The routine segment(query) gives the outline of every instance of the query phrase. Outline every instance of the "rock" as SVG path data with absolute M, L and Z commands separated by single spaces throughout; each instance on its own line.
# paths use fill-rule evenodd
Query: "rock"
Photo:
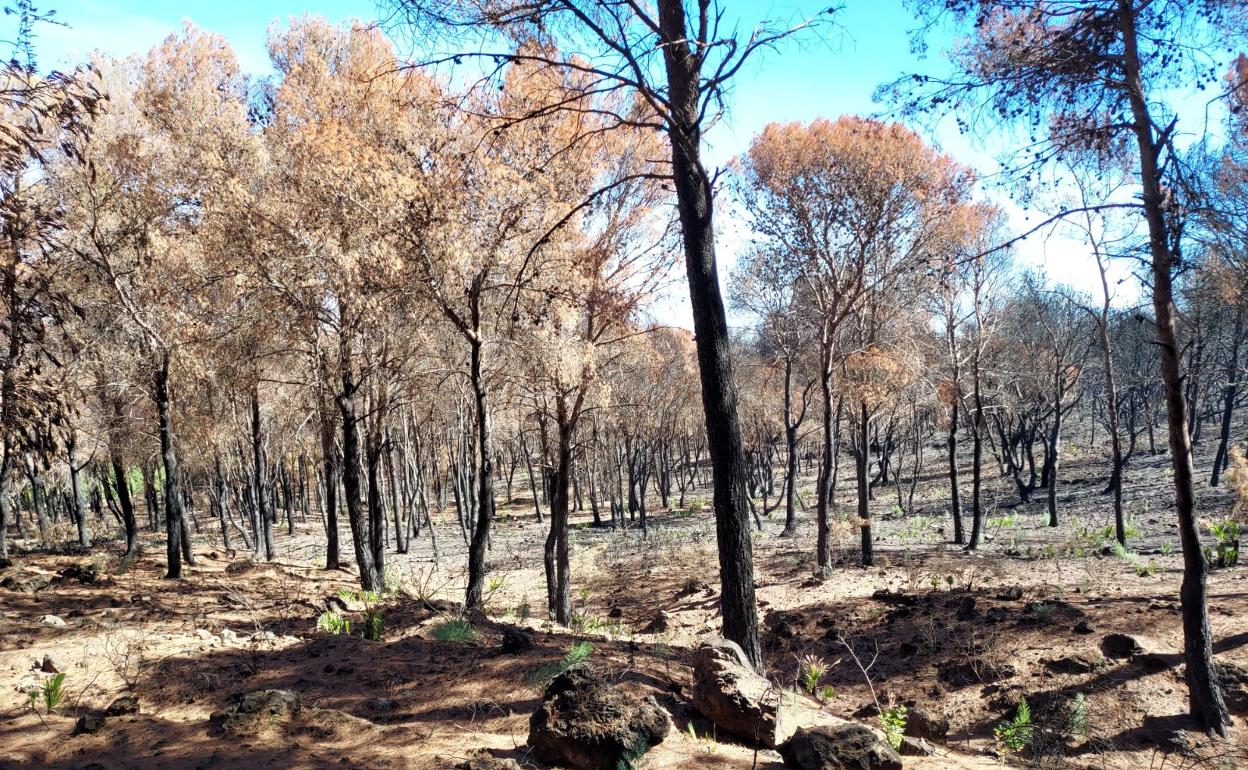
M 801 728 L 786 742 L 779 746 L 779 751 L 788 766 L 804 770 L 903 770 L 900 756 L 876 733 L 862 725 L 847 723 L 839 726 L 820 726 L 809 729 Z
M 300 713 L 301 705 L 298 695 L 288 690 L 270 689 L 243 694 L 237 697 L 233 705 L 210 716 L 210 730 L 219 735 L 231 735 L 245 733 L 265 724 L 282 720 L 288 720 Z
M 139 711 L 139 703 L 137 698 L 133 696 L 120 696 L 110 703 L 105 712 L 107 716 L 118 716 L 134 714 Z
M 642 628 L 640 632 L 650 634 L 663 633 L 669 630 L 671 623 L 671 617 L 666 611 L 660 610 L 648 624 Z
M 1022 599 L 1024 594 L 1023 588 L 1017 585 L 1013 585 L 1005 588 L 994 597 L 1001 601 L 1017 601 Z
M 717 638 L 703 642 L 694 653 L 692 703 L 708 719 L 724 730 L 744 739 L 760 742 L 773 749 L 788 736 L 779 734 L 781 694 L 768 680 L 757 674 L 749 664 L 742 649 L 734 642 Z
M 360 599 L 353 593 L 348 592 L 341 594 L 328 596 L 322 601 L 327 610 L 341 613 L 346 612 L 364 612 L 367 608 L 365 602 Z
M 546 688 L 541 704 L 531 717 L 528 742 L 538 757 L 546 761 L 595 770 L 629 770 L 635 767 L 647 750 L 662 741 L 670 730 L 670 718 L 652 697 L 640 699 L 611 686 L 583 663 L 573 667 L 555 677 Z
M 891 604 L 896 604 L 906 606 L 913 606 L 918 603 L 919 596 L 899 591 L 895 592 L 886 588 L 882 588 L 874 591 L 871 596 L 873 600 Z
M 75 725 L 74 734 L 93 734 L 98 732 L 105 726 L 105 716 L 98 714 L 87 714 L 79 717 Z
M 707 583 L 694 579 L 687 579 L 680 590 L 674 597 L 678 599 L 700 593 L 702 593 L 708 596 L 712 594 L 713 590 Z
M 0 569 L 6 569 L 12 566 L 12 560 L 6 557 L 0 557 Z
M 1055 673 L 1070 674 L 1085 674 L 1094 672 L 1101 666 L 1101 662 L 1085 655 L 1075 654 L 1048 661 L 1046 666 Z
M 1146 671 L 1152 673 L 1159 673 L 1167 670 L 1173 666 L 1167 656 L 1157 653 L 1145 653 L 1134 657 L 1132 663 Z
M 40 623 L 43 625 L 54 627 L 65 627 L 67 624 L 65 620 L 55 615 L 48 614 L 41 618 Z
M 1222 685 L 1223 693 L 1228 709 L 1234 713 L 1248 713 L 1248 667 L 1226 661 L 1217 661 L 1215 665 Z
M 900 749 L 898 753 L 903 756 L 932 756 L 935 752 L 933 748 L 922 738 L 916 738 L 909 736 L 903 736 L 901 743 Z
M 1100 645 L 1102 651 L 1107 657 L 1119 659 L 1128 657 L 1144 652 L 1143 648 L 1139 645 L 1136 639 L 1128 635 L 1120 633 L 1111 633 L 1103 638 Z
M 526 629 L 510 626 L 504 629 L 501 649 L 501 653 L 513 655 L 532 651 L 536 645 L 533 634 Z
M 495 757 L 484 749 L 478 749 L 470 753 L 469 758 L 453 765 L 453 770 L 521 770 L 521 766 L 514 760 Z
M 65 672 L 67 668 L 63 661 L 48 654 L 44 654 L 39 670 L 45 673 L 50 673 L 55 674 Z
M 1095 632 L 1095 627 L 1087 620 L 1081 620 L 1072 629 L 1074 633 L 1087 635 Z
M 10 576 L 6 577 L 0 581 L 0 587 L 19 593 L 28 594 L 34 594 L 50 585 L 48 579 L 37 575 L 32 576 Z
M 928 740 L 937 743 L 945 743 L 950 726 L 949 720 L 942 715 L 934 715 L 924 709 L 912 706 L 908 711 L 904 735 L 910 737 Z
M 100 575 L 100 570 L 98 566 L 94 564 L 90 564 L 84 567 L 78 564 L 74 564 L 63 569 L 58 572 L 59 580 L 64 581 L 74 580 L 82 584 L 92 584 L 96 583 Z

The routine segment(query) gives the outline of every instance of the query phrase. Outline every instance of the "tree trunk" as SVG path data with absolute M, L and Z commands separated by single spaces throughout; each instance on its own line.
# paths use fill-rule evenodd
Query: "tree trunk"
M 87 548 L 91 548 L 91 540 L 87 522 L 87 512 L 80 479 L 81 468 L 78 464 L 76 454 L 77 444 L 73 429 L 71 429 L 66 443 L 68 468 L 70 477 L 71 495 L 74 515 L 77 526 L 78 541 L 80 546 Z
M 487 553 L 494 510 L 493 471 L 491 436 L 486 387 L 482 369 L 482 346 L 479 336 L 471 341 L 470 377 L 475 400 L 478 447 L 478 496 L 476 510 L 476 525 L 473 532 L 468 555 L 468 583 L 466 591 L 465 607 L 469 609 L 480 609 L 483 603 Z
M 327 536 L 326 561 L 326 570 L 340 570 L 340 554 L 337 512 L 338 508 L 337 498 L 338 474 L 337 452 L 334 439 L 334 427 L 328 407 L 323 405 L 321 417 L 321 444 L 324 480 L 324 491 L 323 512 L 325 516 L 325 525 Z
M 119 452 L 114 451 L 110 460 L 113 474 L 116 493 L 122 516 L 126 537 L 126 549 L 122 558 L 131 559 L 139 554 L 138 527 L 135 512 L 125 471 L 124 460 Z
M 173 442 L 173 429 L 168 387 L 170 355 L 166 350 L 161 355 L 154 377 L 153 392 L 158 414 L 158 426 L 164 475 L 165 503 L 167 571 L 165 577 L 169 579 L 179 579 L 182 575 L 183 525 L 182 498 L 178 490 L 179 479 L 177 458 Z M 194 564 L 189 558 L 188 563 Z
M 711 182 L 700 159 L 701 136 L 699 95 L 701 51 L 691 50 L 683 0 L 658 0 L 659 22 L 671 110 L 668 131 L 673 160 L 673 178 L 675 183 L 700 372 L 703 405 L 714 480 L 714 500 L 721 585 L 721 607 L 725 637 L 739 644 L 752 665 L 761 671 L 763 665 L 754 592 L 752 548 L 745 484 L 745 462 L 737 410 L 737 395 L 732 372 L 729 335 L 715 257 Z
M 366 591 L 381 591 L 382 583 L 373 560 L 368 538 L 367 525 L 361 505 L 360 456 L 358 426 L 354 398 L 358 386 L 355 382 L 348 343 L 344 338 L 340 343 L 340 367 L 341 389 L 336 396 L 342 424 L 343 444 L 342 472 L 344 496 L 361 586 Z
M 1228 467 L 1229 459 L 1230 436 L 1239 376 L 1239 361 L 1244 335 L 1244 305 L 1237 305 L 1235 312 L 1232 334 L 1232 345 L 1226 368 L 1226 382 L 1223 393 L 1223 406 L 1219 437 L 1219 443 L 1211 471 L 1210 486 L 1215 487 L 1219 485 L 1221 473 Z
M 257 556 L 262 544 L 265 561 L 273 561 L 275 557 L 274 548 L 274 538 L 267 491 L 269 483 L 262 441 L 258 383 L 253 383 L 251 403 L 251 437 L 253 457 L 253 469 L 256 505 L 256 535 L 257 539 L 256 548 Z
M 860 401 L 858 448 L 856 468 L 858 497 L 857 504 L 857 513 L 859 518 L 861 549 L 861 561 L 863 566 L 872 566 L 873 562 L 872 534 L 869 505 L 869 486 L 868 471 L 870 451 L 868 433 L 870 421 L 868 407 L 865 401 Z
M 785 491 L 785 524 L 780 537 L 792 537 L 796 535 L 796 491 L 798 480 L 798 464 L 797 451 L 798 425 L 792 414 L 792 357 L 785 356 L 785 376 L 784 391 L 786 458 Z
M 1133 0 L 1120 0 L 1120 19 L 1124 43 L 1123 58 L 1127 92 L 1131 105 L 1140 162 L 1143 207 L 1148 227 L 1153 285 L 1153 301 L 1167 414 L 1167 425 L 1184 568 L 1180 593 L 1182 608 L 1186 671 L 1191 716 L 1207 730 L 1225 737 L 1230 720 L 1213 663 L 1212 636 L 1206 606 L 1207 570 L 1197 525 L 1192 455 L 1177 336 L 1171 274 L 1176 259 L 1171 246 L 1172 235 L 1165 220 L 1169 196 L 1163 188 L 1157 162 L 1159 148 L 1154 144 L 1153 123 L 1140 78 Z
M 953 543 L 961 545 L 965 542 L 961 512 L 958 465 L 957 460 L 957 435 L 959 414 L 958 393 L 952 395 L 949 430 L 946 440 L 951 494 L 951 511 L 953 519 Z
M 1057 483 L 1060 461 L 1060 448 L 1063 413 L 1061 405 L 1061 396 L 1059 392 L 1050 433 L 1048 440 L 1047 456 L 1045 463 L 1047 470 L 1047 501 L 1049 516 L 1048 527 L 1058 527 L 1057 502 Z

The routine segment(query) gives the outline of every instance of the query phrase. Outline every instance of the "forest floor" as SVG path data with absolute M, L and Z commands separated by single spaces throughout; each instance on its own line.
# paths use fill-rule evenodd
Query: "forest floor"
M 691 649 L 718 630 L 716 553 L 710 512 L 653 511 L 650 532 L 595 530 L 577 515 L 573 567 L 577 632 L 544 623 L 543 526 L 534 521 L 530 503 L 503 510 L 492 546 L 489 618 L 477 619 L 475 641 L 437 641 L 449 605 L 423 598 L 459 599 L 464 579 L 464 547 L 449 511 L 438 527 L 443 555 L 435 568 L 425 536 L 403 556 L 387 554 L 389 575 L 403 587 L 383 602 L 383 641 L 317 632 L 316 619 L 327 597 L 356 587 L 353 571 L 323 571 L 323 535 L 316 521 L 279 535 L 279 561 L 267 565 L 221 550 L 215 526 L 204 523 L 195 548 L 199 563 L 180 581 L 164 581 L 160 537 L 149 533 L 143 557 L 123 566 L 111 541 L 86 554 L 20 552 L 0 576 L 0 649 L 0 768 L 449 768 L 478 748 L 540 768 L 525 748 L 529 717 L 541 700 L 533 674 L 586 638 L 595 644 L 589 661 L 629 688 L 654 696 L 672 715 L 676 728 L 646 758 L 648 768 L 782 768 L 779 756 L 719 736 L 689 705 Z M 906 758 L 906 768 L 999 768 L 992 730 L 1025 695 L 1041 732 L 1083 694 L 1087 729 L 1052 728 L 1061 748 L 1039 757 L 1010 757 L 1005 764 L 1098 768 L 1248 768 L 1248 675 L 1230 693 L 1236 724 L 1230 741 L 1215 742 L 1187 728 L 1178 593 L 1181 571 L 1166 457 L 1141 457 L 1128 468 L 1126 495 L 1135 559 L 1114 555 L 1106 529 L 1112 522 L 1100 457 L 1075 455 L 1065 466 L 1059 496 L 1061 527 L 1048 529 L 1043 499 L 1013 507 L 1012 484 L 992 476 L 986 544 L 975 554 L 947 544 L 946 480 L 935 473 L 918 485 L 913 514 L 878 516 L 875 567 L 857 567 L 857 531 L 846 521 L 836 532 L 843 561 L 829 581 L 813 581 L 813 512 L 804 513 L 798 538 L 779 539 L 782 511 L 774 513 L 755 540 L 757 591 L 770 677 L 793 688 L 799 659 L 812 654 L 828 662 L 826 709 L 871 723 L 872 694 L 949 718 L 949 739 L 934 758 Z M 1248 566 L 1211 572 L 1208 591 L 1217 658 L 1248 673 Z M 220 738 L 209 718 L 242 693 L 270 688 L 291 689 L 306 705 L 299 715 L 243 737 Z M 26 692 L 51 676 L 37 670 L 46 658 L 66 675 L 60 713 L 32 709 Z M 139 711 L 76 729 L 77 717 L 102 710 L 121 695 L 137 696 Z M 518 655 L 499 650 L 503 628 L 516 623 L 533 628 L 538 646 Z M 1144 650 L 1122 660 L 1104 654 L 1102 640 L 1113 631 L 1131 635 Z M 1226 516 L 1228 494 L 1204 489 L 1200 508 L 1212 520 Z M 98 567 L 98 579 L 59 575 L 66 567 Z M 877 510 L 887 510 L 894 501 L 892 490 L 878 490 Z M 870 686 L 853 657 L 869 667 Z

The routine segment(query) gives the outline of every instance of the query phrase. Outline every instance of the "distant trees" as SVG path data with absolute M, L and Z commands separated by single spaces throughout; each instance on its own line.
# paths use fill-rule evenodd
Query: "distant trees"
M 1039 172 L 1068 153 L 1091 152 L 1120 160 L 1142 191 L 1138 202 L 1097 204 L 1096 208 L 1127 207 L 1136 209 L 1147 225 L 1155 338 L 1159 348 L 1176 503 L 1185 562 L 1182 590 L 1187 676 L 1192 716 L 1210 730 L 1224 735 L 1229 719 L 1212 664 L 1212 645 L 1205 600 L 1206 569 L 1195 512 L 1190 405 L 1185 400 L 1174 283 L 1181 262 L 1184 225 L 1181 179 L 1173 144 L 1178 118 L 1167 114 L 1159 96 L 1169 84 L 1209 83 L 1218 77 L 1216 64 L 1208 52 L 1223 45 L 1227 18 L 1238 3 L 1099 0 L 1073 6 L 1040 2 L 918 2 L 914 3 L 932 24 L 947 16 L 969 27 L 968 38 L 954 54 L 955 72 L 948 78 L 917 77 L 894 85 L 894 94 L 920 94 L 904 108 L 912 112 L 933 108 L 980 115 L 1004 123 L 1023 122 L 1044 135 L 1031 146 L 1024 168 Z
M 900 298 L 917 292 L 916 277 L 934 256 L 942 231 L 952 225 L 954 211 L 967 194 L 970 175 L 947 158 L 927 148 L 917 135 L 900 126 L 855 118 L 842 118 L 837 121 L 818 120 L 810 125 L 771 125 L 755 140 L 742 163 L 741 199 L 760 238 L 753 261 L 768 264 L 749 267 L 780 285 L 792 285 L 799 323 L 808 325 L 820 351 L 818 372 L 822 397 L 823 461 L 817 492 L 818 530 L 817 563 L 825 578 L 831 571 L 830 516 L 840 420 L 846 404 L 836 396 L 834 381 L 852 355 L 878 354 L 878 340 Z M 872 410 L 860 386 L 858 402 L 850 404 L 849 415 L 858 428 L 858 513 L 863 533 L 863 562 L 871 562 L 865 437 Z

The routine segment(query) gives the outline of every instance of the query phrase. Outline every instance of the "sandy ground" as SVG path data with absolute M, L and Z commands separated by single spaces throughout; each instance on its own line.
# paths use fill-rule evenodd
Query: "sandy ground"
M 590 661 L 627 688 L 656 696 L 672 715 L 676 729 L 646 757 L 648 768 L 781 768 L 778 754 L 754 750 L 718 734 L 688 706 L 691 649 L 718 629 L 714 530 L 708 514 L 656 510 L 649 533 L 578 528 L 573 536 L 576 631 L 544 623 L 543 528 L 522 503 L 500 520 L 489 563 L 496 581 L 474 642 L 438 642 L 434 632 L 451 610 L 439 601 L 460 598 L 465 550 L 449 512 L 438 525 L 442 557 L 435 566 L 425 537 L 406 555 L 389 555 L 388 573 L 400 589 L 381 604 L 386 629 L 380 643 L 315 630 L 324 599 L 356 584 L 352 571 L 324 572 L 320 523 L 303 523 L 292 537 L 281 531 L 278 562 L 260 565 L 222 551 L 214 529 L 205 523 L 196 547 L 200 563 L 181 581 L 163 581 L 158 535 L 151 536 L 144 558 L 123 566 L 108 541 L 89 554 L 20 554 L 0 576 L 50 581 L 35 593 L 0 589 L 0 768 L 441 768 L 480 748 L 540 768 L 525 748 L 529 717 L 541 698 L 532 674 L 584 639 L 595 644 Z M 994 754 L 993 729 L 1024 695 L 1041 721 L 1081 692 L 1086 702 L 1086 735 L 1072 736 L 1062 757 L 1010 758 L 1007 763 L 1090 768 L 1248 768 L 1244 703 L 1238 701 L 1235 731 L 1227 743 L 1186 732 L 1178 593 L 1181 566 L 1164 458 L 1142 458 L 1129 469 L 1126 499 L 1139 555 L 1134 562 L 1103 551 L 1110 514 L 1098 457 L 1077 457 L 1068 462 L 1059 496 L 1063 522 L 1050 530 L 1041 501 L 1018 507 L 1005 481 L 993 479 L 987 544 L 975 555 L 946 544 L 945 479 L 936 475 L 919 483 L 914 515 L 879 517 L 875 567 L 856 567 L 856 533 L 847 522 L 836 532 L 844 562 L 828 582 L 813 581 L 813 526 L 807 513 L 798 538 L 782 539 L 774 515 L 755 538 L 758 596 L 770 677 L 785 688 L 795 686 L 799 660 L 813 655 L 828 663 L 826 709 L 840 716 L 865 715 L 873 700 L 904 702 L 951 720 L 950 741 L 935 758 L 907 759 L 907 768 L 989 768 L 1003 764 Z M 1248 567 L 1213 571 L 1208 583 L 1217 658 L 1248 667 Z M 306 705 L 300 717 L 242 737 L 223 738 L 209 729 L 209 717 L 239 694 L 269 688 L 292 689 Z M 65 674 L 66 698 L 57 714 L 31 708 L 26 691 L 52 676 L 36 670 L 47 655 Z M 109 718 L 97 733 L 75 734 L 77 717 L 103 709 L 123 693 L 138 696 L 139 713 Z M 502 629 L 520 623 L 536 631 L 537 650 L 513 656 L 500 652 Z M 1121 661 L 1103 656 L 1100 643 L 1111 631 L 1131 634 L 1146 652 Z M 1204 490 L 1201 509 L 1212 519 L 1223 515 L 1230 501 L 1221 490 Z M 71 565 L 98 567 L 100 579 L 86 584 L 57 574 Z M 878 490 L 877 510 L 890 509 L 893 490 Z M 667 630 L 644 633 L 662 610 Z M 47 614 L 65 625 L 44 625 Z

